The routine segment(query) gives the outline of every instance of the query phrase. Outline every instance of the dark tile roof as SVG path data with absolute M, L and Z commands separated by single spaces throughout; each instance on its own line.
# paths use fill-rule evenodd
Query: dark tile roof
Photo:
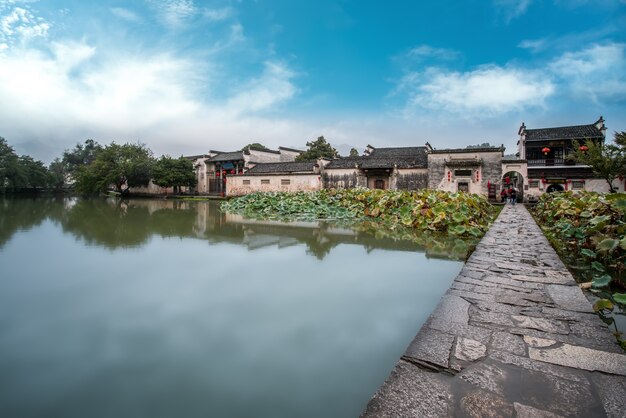
M 462 153 L 491 152 L 504 152 L 505 148 L 502 146 L 500 147 L 478 148 L 469 148 L 447 149 L 434 149 L 429 153 L 436 154 Z
M 355 164 L 361 165 L 368 157 L 342 157 L 344 158 L 333 159 L 330 163 L 325 166 L 325 168 L 336 169 L 355 168 Z
M 355 168 L 356 163 L 360 169 L 392 168 L 395 166 L 399 168 L 427 168 L 427 156 L 426 147 L 399 147 L 397 148 L 376 148 L 369 156 L 347 157 L 332 160 L 329 164 L 324 167 L 327 169 L 336 169 Z
M 287 162 L 265 163 L 259 163 L 249 170 L 245 173 L 251 175 L 264 174 L 293 173 L 301 173 L 308 172 L 313 173 L 317 161 L 308 161 L 304 162 Z
M 376 158 L 387 158 L 410 157 L 419 158 L 425 155 L 426 151 L 426 147 L 393 147 L 388 148 L 374 148 L 370 156 Z
M 280 150 L 284 150 L 293 152 L 304 153 L 305 151 L 292 148 L 285 147 L 281 146 L 279 146 L 278 148 L 280 152 Z
M 591 124 L 592 125 L 586 125 L 570 126 L 550 128 L 530 129 L 524 129 L 525 137 L 526 141 L 555 140 L 556 139 L 588 139 L 603 138 L 603 134 L 595 125 Z
M 504 164 L 527 163 L 527 160 L 517 159 L 504 159 L 500 162 Z
M 221 153 L 217 155 L 206 160 L 207 163 L 213 162 L 236 161 L 243 160 L 243 155 L 242 151 L 236 151 L 234 152 L 227 152 Z

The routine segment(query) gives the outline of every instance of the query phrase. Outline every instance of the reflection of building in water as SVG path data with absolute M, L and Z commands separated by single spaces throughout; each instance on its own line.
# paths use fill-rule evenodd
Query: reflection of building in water
M 226 215 L 220 211 L 219 202 L 135 199 L 110 199 L 106 200 L 92 199 L 43 199 L 29 200 L 21 199 L 6 207 L 0 206 L 0 246 L 7 242 L 16 231 L 28 228 L 49 219 L 60 225 L 64 231 L 89 244 L 101 246 L 111 249 L 142 247 L 154 236 L 196 239 L 204 240 L 209 244 L 226 242 L 244 246 L 250 250 L 272 247 L 283 248 L 304 244 L 309 254 L 321 259 L 339 245 L 360 245 L 368 252 L 376 249 L 425 252 L 432 257 L 457 259 L 465 255 L 453 252 L 453 244 L 440 237 L 435 239 L 421 237 L 404 240 L 388 235 L 375 237 L 365 225 L 345 226 L 323 222 L 296 222 L 262 221 L 244 218 L 238 215 Z

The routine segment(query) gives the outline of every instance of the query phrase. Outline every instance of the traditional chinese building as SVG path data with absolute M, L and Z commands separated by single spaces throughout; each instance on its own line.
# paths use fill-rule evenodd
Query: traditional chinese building
M 605 140 L 606 130 L 604 118 L 600 117 L 594 124 L 531 129 L 522 124 L 519 129 L 518 152 L 519 162 L 526 164 L 528 193 L 532 195 L 537 195 L 548 192 L 571 190 L 583 190 L 603 192 L 608 192 L 608 185 L 605 180 L 596 177 L 590 167 L 578 163 L 571 158 L 574 150 L 575 140 L 581 147 L 587 139 L 602 144 Z

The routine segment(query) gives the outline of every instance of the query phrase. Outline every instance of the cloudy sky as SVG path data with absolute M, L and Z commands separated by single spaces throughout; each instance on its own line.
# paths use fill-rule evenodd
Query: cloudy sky
M 143 141 L 158 155 L 201 154 L 211 149 L 234 150 L 250 142 L 304 148 L 306 141 L 322 135 L 344 152 L 350 147 L 423 145 L 427 140 L 436 148 L 457 147 L 486 142 L 504 145 L 514 153 L 517 129 L 523 120 L 529 128 L 592 123 L 602 114 L 610 131 L 626 130 L 626 0 L 466 0 L 462 1 L 288 0 L 138 0 L 134 1 L 32 0 L 0 0 L 0 133 L 20 154 L 26 153 L 48 162 L 68 148 L 90 137 L 102 143 Z

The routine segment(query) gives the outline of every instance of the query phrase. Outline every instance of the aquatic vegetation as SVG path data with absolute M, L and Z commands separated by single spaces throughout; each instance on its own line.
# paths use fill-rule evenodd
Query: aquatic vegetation
M 254 193 L 223 202 L 221 207 L 224 212 L 239 214 L 250 218 L 289 221 L 303 221 L 330 220 L 340 224 L 348 224 L 356 230 L 373 234 L 377 237 L 414 242 L 426 249 L 428 254 L 455 259 L 463 259 L 487 230 L 498 213 L 499 208 L 492 206 L 481 196 L 463 193 L 452 193 L 430 190 L 408 191 L 359 189 L 332 189 L 313 192 L 279 193 Z
M 278 192 L 251 194 L 222 203 L 222 211 L 235 213 L 254 218 L 286 220 L 374 220 L 391 229 L 406 227 L 424 231 L 436 232 L 468 237 L 481 237 L 486 231 L 499 211 L 482 197 L 465 193 L 453 193 L 431 190 L 411 191 L 356 189 L 331 189 L 312 192 L 282 193 Z
M 544 194 L 531 212 L 556 250 L 579 281 L 590 283 L 585 286 L 601 297 L 593 306 L 610 325 L 614 319 L 607 315 L 610 310 L 623 316 L 626 309 L 626 269 L 624 263 L 626 259 L 626 194 L 613 194 L 605 195 L 588 192 L 581 193 L 563 192 L 565 193 Z

